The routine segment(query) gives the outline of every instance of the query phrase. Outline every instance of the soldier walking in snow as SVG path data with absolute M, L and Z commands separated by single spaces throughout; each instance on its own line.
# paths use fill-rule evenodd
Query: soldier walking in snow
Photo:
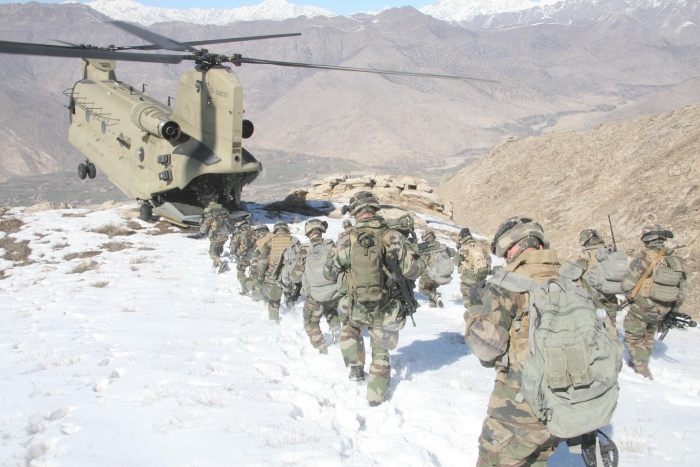
M 491 270 L 491 258 L 488 251 L 478 245 L 472 234 L 468 228 L 464 228 L 460 231 L 457 246 L 457 253 L 453 258 L 453 262 L 457 267 L 460 274 L 460 290 L 463 298 L 463 302 L 465 309 L 465 321 L 469 316 L 469 309 L 472 305 L 470 298 L 470 289 L 477 283 L 486 279 Z
M 439 286 L 448 284 L 452 279 L 452 274 L 454 267 L 450 259 L 456 255 L 455 250 L 442 244 L 436 240 L 435 232 L 431 231 L 426 231 L 423 236 L 423 242 L 418 245 L 419 252 L 428 266 L 424 273 L 421 276 L 419 282 L 419 292 L 429 298 L 429 307 L 434 309 L 437 305 L 442 308 L 443 304 L 439 297 L 437 290 Z
M 272 234 L 260 248 L 258 257 L 257 272 L 258 278 L 262 284 L 262 292 L 268 303 L 269 320 L 278 320 L 280 304 L 283 295 L 283 291 L 278 282 L 280 271 L 283 264 L 282 259 L 282 252 L 293 243 L 298 243 L 296 237 L 291 236 L 288 224 L 283 221 L 277 221 L 274 226 Z
M 349 232 L 341 234 L 337 244 L 328 257 L 324 271 L 327 280 L 338 281 L 341 298 L 339 303 L 341 320 L 345 323 L 341 333 L 341 349 L 346 367 L 350 367 L 349 377 L 351 381 L 364 381 L 365 348 L 361 330 L 368 328 L 372 353 L 367 390 L 367 398 L 370 406 L 377 406 L 385 400 L 390 378 L 389 350 L 396 348 L 400 331 L 405 325 L 407 313 L 411 313 L 416 309 L 412 291 L 414 282 L 425 269 L 425 262 L 408 247 L 404 235 L 395 230 L 387 228 L 385 221 L 376 215 L 380 208 L 378 201 L 371 192 L 358 192 L 350 201 L 349 212 L 356 220 L 356 224 Z
M 213 262 L 213 266 L 218 269 L 218 273 L 224 272 L 226 265 L 220 257 L 223 252 L 225 244 L 230 234 L 229 219 L 229 211 L 221 205 L 217 203 L 211 202 L 203 211 L 200 227 L 200 233 L 207 236 L 210 241 L 209 255 Z

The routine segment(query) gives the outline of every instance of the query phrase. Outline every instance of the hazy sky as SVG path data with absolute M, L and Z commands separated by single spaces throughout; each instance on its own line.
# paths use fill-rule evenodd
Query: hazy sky
M 329 9 L 335 13 L 341 15 L 354 13 L 360 11 L 378 10 L 385 6 L 396 7 L 409 5 L 418 8 L 434 3 L 436 0 L 286 0 L 290 3 L 301 5 L 307 5 L 321 7 Z M 207 8 L 228 9 L 259 4 L 263 0 L 140 0 L 133 0 L 144 5 L 171 8 L 186 8 L 190 7 Z M 0 0 L 0 3 L 28 3 L 24 0 Z M 61 3 L 65 0 L 53 1 L 37 0 L 46 3 Z M 80 3 L 87 3 L 84 0 Z

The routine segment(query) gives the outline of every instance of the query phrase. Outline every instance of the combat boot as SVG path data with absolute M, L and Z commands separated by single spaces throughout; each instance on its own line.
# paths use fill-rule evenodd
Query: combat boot
M 631 358 L 627 363 L 635 372 L 650 380 L 654 379 L 647 364 L 642 362 L 634 362 Z
M 352 381 L 364 381 L 364 367 L 362 366 L 351 366 L 349 376 L 349 380 Z
M 376 407 L 382 404 L 385 401 L 381 401 L 371 400 L 373 401 L 369 401 L 368 403 L 370 407 Z
M 274 321 L 280 320 L 279 319 L 279 315 L 280 303 L 278 302 L 269 302 L 268 305 L 268 314 L 269 320 Z

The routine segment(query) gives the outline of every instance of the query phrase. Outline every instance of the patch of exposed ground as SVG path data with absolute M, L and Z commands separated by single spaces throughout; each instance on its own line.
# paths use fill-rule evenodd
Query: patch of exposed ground
M 111 238 L 117 236 L 127 236 L 135 234 L 135 231 L 129 229 L 117 223 L 110 223 L 91 229 L 90 232 L 106 235 Z
M 65 255 L 64 258 L 65 261 L 70 261 L 74 259 L 81 259 L 94 257 L 102 253 L 101 251 L 84 251 L 86 252 L 73 253 Z
M 3 259 L 14 262 L 17 265 L 21 266 L 32 263 L 28 259 L 32 251 L 29 245 L 29 241 L 25 240 L 19 241 L 10 235 L 20 232 L 23 223 L 22 219 L 12 218 L 0 220 L 0 232 L 6 233 L 0 240 L 0 249 L 4 250 Z
M 133 246 L 130 242 L 120 241 L 114 241 L 107 243 L 103 244 L 99 247 L 110 252 L 117 252 L 126 249 L 130 248 Z

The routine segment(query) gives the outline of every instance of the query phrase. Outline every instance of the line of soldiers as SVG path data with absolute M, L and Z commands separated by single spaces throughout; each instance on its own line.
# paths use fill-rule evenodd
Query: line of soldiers
M 555 425 L 565 420 L 594 430 L 608 424 L 616 405 L 622 348 L 614 325 L 620 305 L 616 294 L 625 294 L 629 310 L 624 320 L 625 341 L 631 357 L 628 363 L 638 373 L 651 379 L 648 363 L 653 350 L 654 335 L 661 320 L 670 312 L 679 312 L 687 291 L 687 271 L 684 261 L 664 244 L 674 234 L 655 224 L 643 227 L 641 239 L 646 248 L 628 264 L 627 256 L 606 245 L 595 229 L 585 229 L 579 238 L 583 249 L 575 262 L 561 262 L 539 223 L 523 215 L 510 218 L 497 229 L 489 253 L 506 261 L 504 267 L 492 276 L 492 258 L 467 229 L 461 229 L 455 250 L 439 243 L 433 231 L 427 231 L 418 245 L 380 216 L 380 205 L 371 192 L 360 192 L 351 199 L 347 210 L 355 220 L 355 225 L 346 220 L 337 242 L 323 238 L 328 224 L 312 218 L 304 226 L 309 245 L 301 245 L 283 221 L 275 223 L 272 233 L 263 226 L 253 229 L 243 220 L 231 240 L 231 252 L 238 257 L 238 275 L 243 295 L 250 291 L 254 299 L 268 301 L 269 319 L 278 320 L 282 296 L 290 309 L 300 294 L 307 297 L 303 312 L 304 325 L 312 346 L 327 355 L 328 345 L 319 327 L 321 316 L 326 318 L 334 342 L 339 336 L 341 352 L 351 381 L 364 381 L 366 352 L 362 331 L 368 330 L 371 352 L 367 398 L 370 407 L 381 404 L 386 398 L 391 375 L 389 352 L 397 347 L 399 332 L 418 306 L 412 294 L 416 281 L 432 307 L 442 306 L 437 287 L 449 282 L 454 264 L 458 268 L 466 322 L 465 341 L 483 365 L 496 369 L 496 380 L 479 440 L 478 466 L 543 466 L 561 441 L 574 437 Z M 596 385 L 596 397 L 587 401 L 595 406 L 552 419 L 552 408 L 542 407 L 544 397 L 558 397 L 553 385 L 575 395 Z M 574 318 L 573 332 L 554 349 L 534 340 L 534 329 L 556 321 L 551 310 L 563 310 Z M 532 380 L 538 371 L 550 372 L 542 384 L 551 385 L 532 396 Z M 604 348 L 604 355 L 588 357 L 585 339 L 592 339 L 594 348 Z M 585 333 L 581 316 L 596 322 L 582 343 L 576 340 Z M 535 355 L 542 355 L 544 369 L 534 369 Z M 530 320 L 530 314 L 541 309 L 542 313 Z

